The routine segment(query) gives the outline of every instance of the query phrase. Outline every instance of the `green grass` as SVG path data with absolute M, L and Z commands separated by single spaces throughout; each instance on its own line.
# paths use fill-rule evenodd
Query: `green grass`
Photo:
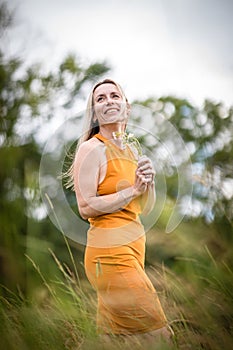
M 232 324 L 233 318 L 233 286 L 232 273 L 226 265 L 222 264 L 217 264 L 213 266 L 207 264 L 203 265 L 197 261 L 189 260 L 185 260 L 186 270 L 186 276 L 179 277 L 169 269 L 158 266 L 149 273 L 150 277 L 155 285 L 159 280 L 162 285 L 160 298 L 175 332 L 178 349 L 209 349 L 213 350 L 222 349 L 231 349 L 233 344 L 233 328 Z
M 182 232 L 169 238 L 155 233 L 153 237 L 148 236 L 148 255 L 150 261 L 147 265 L 147 272 L 155 286 L 168 319 L 175 333 L 174 345 L 170 345 L 161 340 L 156 340 L 153 345 L 138 342 L 133 344 L 133 348 L 148 350 L 152 349 L 159 350 L 171 349 L 176 350 L 190 349 L 201 350 L 230 350 L 233 346 L 233 274 L 229 250 L 225 253 L 216 259 L 208 248 L 210 236 L 206 235 L 207 240 L 201 240 L 202 244 L 196 245 L 200 240 L 198 229 L 195 235 L 184 236 Z M 41 283 L 39 287 L 33 291 L 26 300 L 21 293 L 16 294 L 6 291 L 7 297 L 2 296 L 0 306 L 0 326 L 1 348 L 5 350 L 73 350 L 132 349 L 132 343 L 126 340 L 113 337 L 110 343 L 104 343 L 95 331 L 96 296 L 86 279 L 79 278 L 73 257 L 66 241 L 71 262 L 70 267 L 59 261 L 52 251 L 49 252 L 55 263 L 57 271 L 56 277 L 48 280 L 42 273 L 39 266 L 28 256 L 28 261 L 33 267 L 34 272 L 40 277 Z M 164 253 L 169 259 L 166 265 L 161 261 L 151 263 L 152 250 L 160 251 L 161 257 Z M 212 237 L 217 242 L 217 234 Z M 184 224 L 185 231 L 188 226 Z

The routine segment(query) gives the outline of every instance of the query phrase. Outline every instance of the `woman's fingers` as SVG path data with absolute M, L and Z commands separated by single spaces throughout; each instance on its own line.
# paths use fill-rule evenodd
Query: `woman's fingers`
M 139 192 L 144 193 L 146 190 L 148 185 L 149 185 L 154 182 L 155 171 L 152 163 L 150 159 L 146 156 L 143 156 L 139 159 L 138 164 L 138 165 L 135 176 L 135 187 Z
M 137 169 L 142 172 L 148 171 L 153 172 L 154 170 L 154 169 L 153 165 L 151 161 L 148 157 L 145 156 L 141 157 L 138 161 L 138 167 Z
M 142 174 L 145 178 L 147 182 L 151 182 L 153 181 L 156 174 L 155 170 L 154 169 L 153 165 L 151 161 L 148 157 L 144 156 L 140 158 L 138 162 L 138 165 L 136 173 L 138 174 Z
M 148 175 L 152 175 L 154 178 L 155 174 L 156 174 L 154 169 L 147 169 L 143 171 L 142 171 L 139 169 L 137 169 L 136 173 L 141 174 L 147 176 Z
M 147 180 L 146 180 L 144 175 L 140 174 L 136 174 L 134 187 L 141 193 L 144 193 L 146 191 L 147 187 Z
M 151 161 L 148 157 L 144 155 L 145 156 L 140 157 L 138 160 L 138 166 L 143 166 L 147 164 L 150 164 L 152 167 L 152 163 Z

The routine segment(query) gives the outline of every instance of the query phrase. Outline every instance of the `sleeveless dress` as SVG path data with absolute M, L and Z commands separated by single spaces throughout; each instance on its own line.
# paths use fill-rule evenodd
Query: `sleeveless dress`
M 88 279 L 97 292 L 98 299 L 97 316 L 97 328 L 100 333 L 129 335 L 148 332 L 165 326 L 167 321 L 155 290 L 144 269 L 145 247 L 145 233 L 139 217 L 141 211 L 139 200 L 134 198 L 128 205 L 113 213 L 105 213 L 94 218 L 89 218 L 90 226 L 87 235 L 87 245 L 85 251 L 85 271 Z M 137 162 L 133 153 L 128 146 L 123 150 L 97 133 L 94 137 L 104 142 L 107 162 L 107 169 L 105 178 L 98 186 L 97 195 L 105 195 L 113 193 L 133 185 L 137 166 Z

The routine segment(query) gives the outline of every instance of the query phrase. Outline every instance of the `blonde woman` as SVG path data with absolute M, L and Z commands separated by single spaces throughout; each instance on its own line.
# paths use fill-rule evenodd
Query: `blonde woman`
M 85 252 L 85 271 L 90 282 L 97 292 L 98 299 L 97 326 L 100 333 L 107 335 L 138 335 L 143 334 L 153 336 L 159 334 L 165 337 L 170 337 L 166 319 L 154 287 L 144 271 L 145 233 L 139 217 L 141 213 L 148 214 L 153 207 L 155 200 L 154 178 L 155 172 L 150 159 L 145 156 L 138 158 L 135 152 L 124 141 L 124 133 L 130 112 L 130 106 L 119 84 L 109 78 L 95 85 L 91 92 L 87 107 L 85 131 L 80 140 L 71 172 L 79 210 L 81 216 L 89 221 L 90 225 L 87 235 L 87 244 Z

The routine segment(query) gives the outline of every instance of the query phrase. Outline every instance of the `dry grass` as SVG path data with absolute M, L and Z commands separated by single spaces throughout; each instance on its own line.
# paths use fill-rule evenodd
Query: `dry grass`
M 106 349 L 110 350 L 119 349 L 142 349 L 147 350 L 186 349 L 227 350 L 233 347 L 233 273 L 229 265 L 221 261 L 215 261 L 206 247 L 201 253 L 200 259 L 196 256 L 191 258 L 185 257 L 176 258 L 178 272 L 161 264 L 152 265 L 147 268 L 148 274 L 155 286 L 168 319 L 175 333 L 174 345 L 170 345 L 160 339 L 155 339 L 154 344 L 147 344 L 139 340 L 133 342 L 126 338 L 111 337 L 110 342 L 106 342 L 96 334 L 95 324 L 96 298 L 95 294 L 86 280 L 80 281 L 76 267 L 71 268 L 59 261 L 55 255 L 51 252 L 60 274 L 59 278 L 47 281 L 34 261 L 28 257 L 35 270 L 41 279 L 41 287 L 35 291 L 31 299 L 27 300 L 20 295 L 15 295 L 8 291 L 8 298 L 1 297 L 0 320 L 0 332 L 2 349 L 7 350 L 77 350 Z M 71 261 L 74 265 L 74 260 L 72 256 Z

